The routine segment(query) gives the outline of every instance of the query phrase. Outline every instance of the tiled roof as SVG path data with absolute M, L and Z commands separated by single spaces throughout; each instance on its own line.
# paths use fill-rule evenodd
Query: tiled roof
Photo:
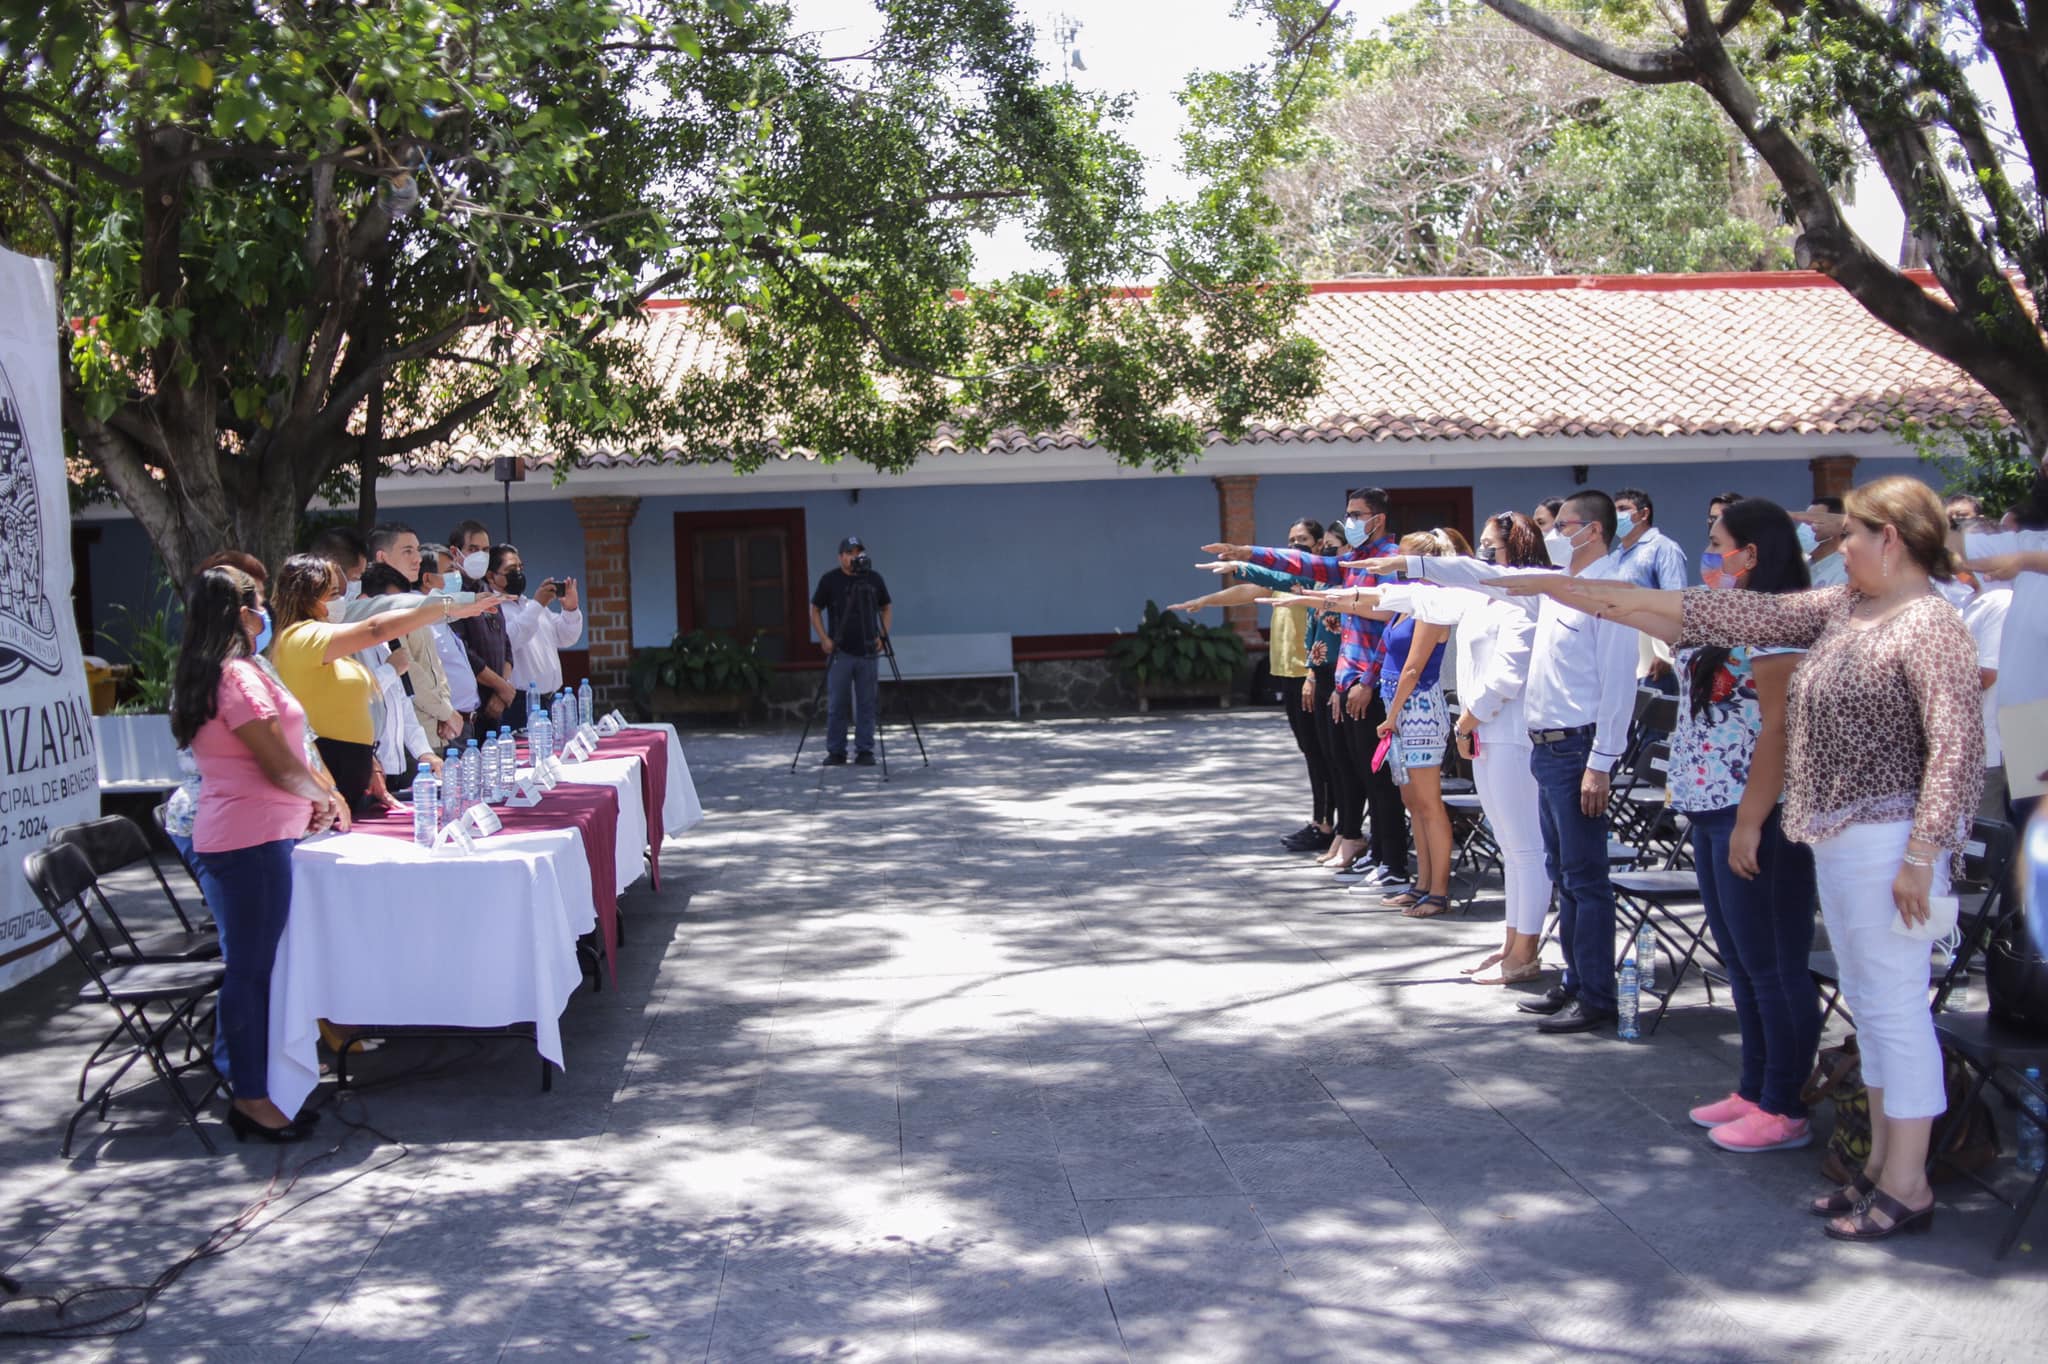
M 2000 414 L 1995 401 L 1961 371 L 1881 325 L 1838 285 L 1818 274 L 1789 273 L 1513 279 L 1374 280 L 1314 285 L 1296 325 L 1325 350 L 1324 387 L 1298 421 L 1254 424 L 1245 443 L 1340 441 L 1408 442 L 1657 436 L 1853 435 L 1891 430 L 1901 417 L 1973 420 Z M 717 361 L 720 333 L 687 305 L 656 304 L 637 334 L 662 380 Z M 545 465 L 548 456 L 505 441 L 467 437 L 412 457 L 405 473 L 483 469 L 493 455 L 523 453 Z M 718 460 L 719 454 L 666 443 L 659 449 L 583 451 L 583 463 L 602 468 Z M 1009 454 L 1093 445 L 1074 429 L 1032 434 L 1013 428 L 995 433 L 986 449 Z M 959 451 L 958 432 L 942 430 L 929 447 L 935 452 Z

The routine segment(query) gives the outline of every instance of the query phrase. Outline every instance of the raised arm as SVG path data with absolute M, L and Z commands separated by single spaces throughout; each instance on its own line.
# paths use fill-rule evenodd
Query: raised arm
M 1514 596 L 1536 595 L 1549 596 L 1560 604 L 1670 642 L 1678 637 L 1681 625 L 1681 592 L 1642 587 L 1615 579 L 1586 579 L 1553 572 L 1539 572 L 1504 584 L 1505 590 Z
M 1846 585 L 1785 594 L 1694 588 L 1681 593 L 1683 629 L 1675 642 L 1685 646 L 1708 645 L 1723 647 L 1810 647 L 1836 616 L 1847 612 L 1855 595 Z
M 1322 585 L 1342 585 L 1346 580 L 1351 563 L 1333 556 L 1311 555 L 1298 550 L 1217 543 L 1203 546 L 1201 551 L 1220 558 L 1272 569 Z
M 1215 606 L 1224 607 L 1254 603 L 1267 595 L 1268 589 L 1254 583 L 1241 583 L 1185 601 L 1170 605 L 1166 609 L 1174 612 L 1187 613 Z
M 338 626 L 329 633 L 322 660 L 330 664 L 342 658 L 438 622 L 469 618 L 499 607 L 505 599 L 501 595 L 478 596 L 468 604 L 460 605 L 445 597 L 432 598 L 408 609 L 386 611 Z

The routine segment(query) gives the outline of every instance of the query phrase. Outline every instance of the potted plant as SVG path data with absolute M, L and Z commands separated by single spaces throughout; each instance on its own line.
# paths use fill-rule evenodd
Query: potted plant
M 1107 651 L 1112 668 L 1137 691 L 1140 712 L 1148 711 L 1152 699 L 1214 697 L 1226 708 L 1246 659 L 1245 645 L 1230 628 L 1203 625 L 1160 608 L 1148 599 L 1142 621 L 1134 633 L 1117 638 Z
M 694 630 L 677 634 L 667 646 L 637 650 L 629 666 L 629 681 L 636 700 L 643 709 L 653 714 L 691 714 L 744 712 L 766 690 L 773 675 L 773 666 L 757 652 L 758 636 L 744 646 L 721 632 Z
M 103 783 L 149 790 L 176 785 L 182 778 L 170 729 L 169 698 L 179 646 L 179 625 L 175 618 L 175 594 L 167 578 L 157 578 L 148 611 L 135 611 L 124 605 L 114 607 L 121 619 L 116 631 L 99 630 L 99 637 L 114 651 L 129 661 L 112 669 L 119 700 L 111 714 L 94 716 Z

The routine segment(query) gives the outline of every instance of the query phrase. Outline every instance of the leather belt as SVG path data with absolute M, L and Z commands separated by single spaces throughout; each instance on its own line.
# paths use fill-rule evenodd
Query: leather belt
M 1596 726 L 1589 724 L 1575 727 L 1556 729 L 1530 729 L 1528 733 L 1531 743 L 1536 745 L 1556 743 L 1580 736 L 1590 736 L 1595 732 Z

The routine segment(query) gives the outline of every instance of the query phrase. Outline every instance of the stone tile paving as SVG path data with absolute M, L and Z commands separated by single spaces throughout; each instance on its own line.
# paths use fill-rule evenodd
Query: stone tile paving
M 1298 758 L 1277 715 L 1236 714 L 930 728 L 934 766 L 893 771 L 786 769 L 792 740 L 768 733 L 691 738 L 688 746 L 710 819 L 667 851 L 663 892 L 632 891 L 618 989 L 576 998 L 563 1024 L 570 1068 L 540 1095 L 529 1055 L 506 1043 L 393 1046 L 364 1063 L 365 1089 L 339 1112 L 404 1144 L 328 1119 L 313 1150 L 235 1148 L 212 1158 L 141 1098 L 121 1106 L 71 1163 L 54 1154 L 75 1066 L 101 1026 L 64 971 L 10 994 L 0 1015 L 0 1255 L 34 1287 L 146 1281 L 285 1176 L 300 1175 L 225 1255 L 196 1264 L 157 1299 L 143 1328 L 113 1341 L 5 1345 L 0 1353 L 108 1360 L 863 1360 L 2038 1359 L 2048 1276 L 2032 1244 L 1999 1266 L 1988 1253 L 2002 1212 L 1981 1195 L 1946 1189 L 1935 1235 L 1897 1246 L 1838 1247 L 1799 1206 L 1817 1186 L 1813 1151 L 1737 1159 L 1709 1147 L 1684 1110 L 1731 1084 L 1733 1019 L 1694 993 L 1649 1043 L 1534 1036 L 1506 991 L 1465 985 L 1454 970 L 1498 939 L 1497 897 L 1469 916 L 1414 923 L 1341 892 L 1275 843 L 1304 813 Z

